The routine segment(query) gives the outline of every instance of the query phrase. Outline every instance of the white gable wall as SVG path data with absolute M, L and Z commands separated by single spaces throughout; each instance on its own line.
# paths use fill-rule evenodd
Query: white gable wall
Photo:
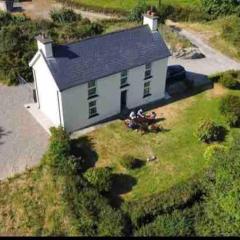
M 73 88 L 68 89 L 62 92 L 62 105 L 64 124 L 65 129 L 70 132 L 83 128 L 120 113 L 121 103 L 121 91 L 128 90 L 127 99 L 127 106 L 129 109 L 138 107 L 139 106 L 162 99 L 165 94 L 166 75 L 168 60 L 167 58 L 152 63 L 152 74 L 153 78 L 144 81 L 145 71 L 145 65 L 132 69 L 128 71 L 128 82 L 130 86 L 124 89 L 120 89 L 120 73 L 97 80 L 97 91 L 98 97 L 96 98 L 97 102 L 97 108 L 99 116 L 89 119 L 89 115 L 88 102 L 95 99 L 88 100 L 88 84 L 84 84 Z M 151 96 L 143 99 L 144 83 L 144 82 L 149 81 L 151 82 Z
M 37 90 L 37 95 L 38 97 L 40 110 L 50 119 L 55 126 L 57 126 L 61 125 L 60 122 L 60 114 L 58 105 L 62 106 L 61 105 L 61 95 L 59 92 L 59 104 L 58 103 L 58 89 L 51 73 L 46 62 L 42 55 L 40 55 L 40 56 L 33 66 L 33 72 L 35 76 L 35 86 Z M 61 112 L 61 107 L 60 109 Z

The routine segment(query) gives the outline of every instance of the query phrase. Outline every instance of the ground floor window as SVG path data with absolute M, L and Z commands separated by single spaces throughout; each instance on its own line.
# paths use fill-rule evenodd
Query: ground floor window
M 143 96 L 144 98 L 150 96 L 151 95 L 150 92 L 150 82 L 145 82 L 144 85 L 144 92 Z
M 94 101 L 89 102 L 89 118 L 90 118 L 94 117 L 98 115 L 97 110 L 97 104 L 96 100 Z

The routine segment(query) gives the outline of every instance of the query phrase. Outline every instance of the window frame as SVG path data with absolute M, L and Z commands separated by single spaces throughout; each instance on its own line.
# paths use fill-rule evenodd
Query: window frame
M 146 80 L 152 78 L 152 63 L 149 63 L 145 65 L 145 72 L 144 79 Z
M 91 80 L 93 81 L 89 81 L 88 84 L 88 99 L 89 99 L 93 98 L 97 96 L 97 84 L 96 80 Z M 90 92 L 92 91 L 93 93 Z M 94 85 L 91 85 L 92 84 Z
M 97 111 L 97 100 L 92 100 L 94 101 L 90 101 L 88 104 L 89 116 L 89 118 L 92 118 L 99 115 Z M 93 112 L 91 111 L 94 110 Z
M 147 82 L 145 82 L 144 85 L 143 94 L 143 98 L 145 98 L 149 96 L 151 96 L 151 82 L 149 81 Z M 149 86 L 146 86 L 147 85 Z
M 121 88 L 127 86 L 128 86 L 128 70 L 125 70 L 121 72 L 120 86 Z

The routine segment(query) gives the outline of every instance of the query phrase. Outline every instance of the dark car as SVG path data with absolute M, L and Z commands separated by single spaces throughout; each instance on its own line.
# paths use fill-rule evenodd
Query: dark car
M 185 68 L 180 65 L 171 65 L 173 66 L 169 66 L 167 70 L 167 85 L 169 85 L 179 81 L 186 81 L 186 72 Z

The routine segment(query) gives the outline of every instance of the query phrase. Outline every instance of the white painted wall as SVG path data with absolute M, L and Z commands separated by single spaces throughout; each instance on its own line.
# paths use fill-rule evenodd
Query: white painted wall
M 53 57 L 53 51 L 52 42 L 46 43 L 44 44 L 38 40 L 37 42 L 38 48 L 40 51 L 41 49 L 43 53 L 46 58 L 50 58 Z
M 97 102 L 97 108 L 99 116 L 89 119 L 89 115 L 88 102 L 92 100 L 88 100 L 88 84 L 84 84 L 64 91 L 62 93 L 62 105 L 64 124 L 65 129 L 71 132 L 90 125 L 117 114 L 120 113 L 120 105 L 121 91 L 128 89 L 127 100 L 127 108 L 134 108 L 164 98 L 165 93 L 166 75 L 168 59 L 164 59 L 152 63 L 152 74 L 153 78 L 149 80 L 144 80 L 145 72 L 145 65 L 132 69 L 128 71 L 128 82 L 130 86 L 124 89 L 120 89 L 120 73 L 101 79 L 97 80 L 97 94 L 100 95 L 96 98 Z M 151 96 L 143 99 L 144 83 L 146 81 L 151 81 Z
M 37 93 L 39 101 L 40 109 L 52 122 L 55 126 L 59 126 L 60 124 L 59 110 L 58 103 L 58 99 L 57 95 L 58 89 L 51 73 L 42 55 L 38 58 L 38 59 L 33 66 L 33 69 L 35 73 L 35 87 L 37 84 Z M 59 92 L 59 99 L 60 103 L 59 103 L 61 106 L 61 95 Z
M 0 10 L 4 11 L 8 11 L 7 10 L 6 2 L 4 1 L 0 1 Z
M 64 126 L 67 131 L 72 131 L 77 130 L 86 126 L 93 124 L 106 118 L 118 114 L 120 111 L 120 74 L 116 74 L 96 81 L 97 87 L 97 91 L 98 97 L 96 98 L 97 102 L 97 108 L 99 116 L 89 119 L 89 108 L 88 103 L 94 99 L 88 100 L 88 84 L 79 85 L 79 86 L 66 90 L 62 92 L 63 115 L 64 121 Z

